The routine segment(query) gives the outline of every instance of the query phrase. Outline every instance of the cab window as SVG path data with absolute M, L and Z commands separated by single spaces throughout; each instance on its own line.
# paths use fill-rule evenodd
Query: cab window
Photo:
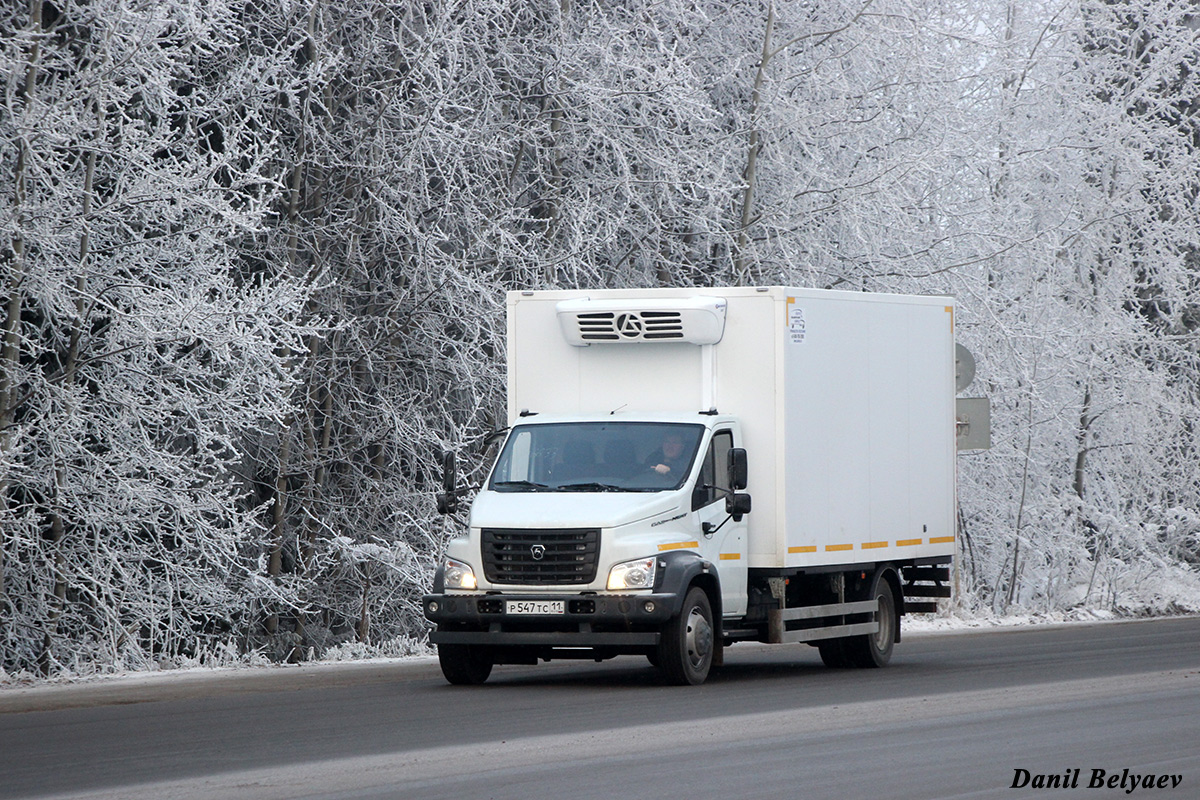
M 732 431 L 722 430 L 714 433 L 709 447 L 702 462 L 700 476 L 693 497 L 693 510 L 699 509 L 725 497 L 730 490 L 728 476 L 729 452 L 733 446 Z

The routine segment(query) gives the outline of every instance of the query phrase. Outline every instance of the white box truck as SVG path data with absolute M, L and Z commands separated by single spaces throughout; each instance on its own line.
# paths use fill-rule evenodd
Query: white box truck
M 456 684 L 482 683 L 496 664 L 532 664 L 558 658 L 604 659 L 629 653 L 648 657 L 673 684 L 701 684 L 725 648 L 739 641 L 811 643 L 829 666 L 878 667 L 889 661 L 905 612 L 933 610 L 937 598 L 950 596 L 949 568 L 955 549 L 955 353 L 952 299 L 779 287 L 511 292 L 507 299 L 507 432 L 489 476 L 474 498 L 464 534 L 452 540 L 423 605 L 446 680 Z M 450 457 L 439 510 L 454 514 L 460 493 Z

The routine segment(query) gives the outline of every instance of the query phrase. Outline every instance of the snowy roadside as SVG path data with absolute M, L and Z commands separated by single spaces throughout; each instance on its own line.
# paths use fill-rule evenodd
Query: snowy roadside
M 1019 613 L 1001 616 L 997 615 L 979 615 L 921 614 L 904 616 L 904 635 L 926 633 L 972 632 L 993 629 L 1009 629 L 1036 626 L 1040 627 L 1047 626 L 1077 624 L 1090 624 L 1106 622 L 1126 622 L 1134 620 L 1176 616 L 1180 613 L 1129 613 L 1121 614 L 1093 609 L 1078 608 L 1067 611 Z

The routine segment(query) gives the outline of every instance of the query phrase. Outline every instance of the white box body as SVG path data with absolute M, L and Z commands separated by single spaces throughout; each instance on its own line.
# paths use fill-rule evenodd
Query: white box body
M 771 570 L 949 557 L 954 553 L 955 462 L 954 299 L 779 287 L 510 292 L 508 296 L 508 424 L 518 423 L 521 412 L 631 419 L 644 415 L 716 412 L 738 417 L 749 462 L 748 568 Z M 676 308 L 676 316 L 655 315 L 657 308 Z M 682 341 L 672 327 L 676 318 L 684 334 Z

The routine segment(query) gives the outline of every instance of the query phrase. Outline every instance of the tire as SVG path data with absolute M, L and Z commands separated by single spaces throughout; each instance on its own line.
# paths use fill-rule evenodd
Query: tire
M 879 624 L 878 633 L 851 637 L 844 640 L 845 654 L 851 666 L 862 668 L 877 668 L 885 666 L 890 660 L 894 646 L 897 619 L 895 598 L 889 581 L 882 575 L 876 575 L 872 596 L 878 603 L 877 617 Z
M 460 644 L 438 644 L 439 663 L 445 678 L 452 685 L 476 685 L 483 684 L 491 674 L 493 662 L 480 647 Z
M 711 605 L 705 592 L 698 587 L 693 586 L 688 590 L 680 614 L 665 625 L 661 637 L 657 655 L 658 664 L 668 682 L 674 685 L 700 685 L 706 680 L 712 665 L 715 642 Z
M 817 643 L 821 659 L 825 666 L 831 668 L 845 668 L 850 666 L 845 647 L 845 639 L 838 639 L 822 640 Z

